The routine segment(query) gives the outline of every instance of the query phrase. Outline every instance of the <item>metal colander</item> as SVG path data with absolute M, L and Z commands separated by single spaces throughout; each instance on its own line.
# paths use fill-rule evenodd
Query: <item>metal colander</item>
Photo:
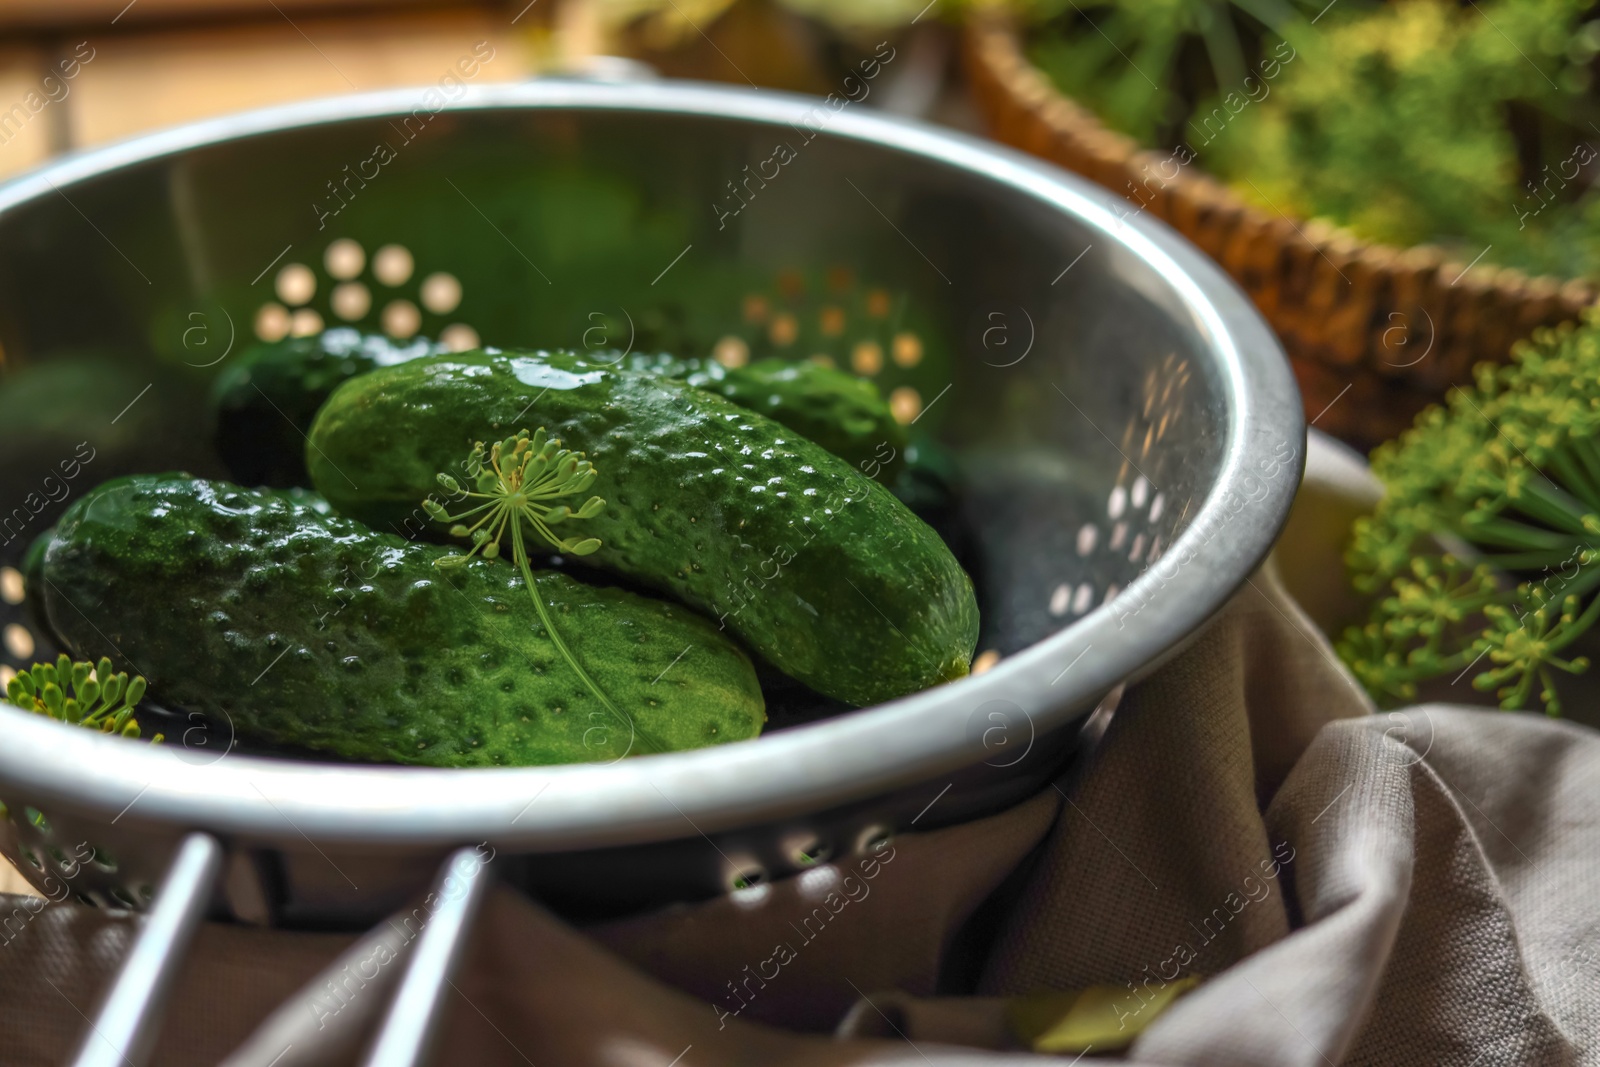
M 346 97 L 201 123 L 63 161 L 0 188 L 0 566 L 5 661 L 12 669 L 53 653 L 25 617 L 16 569 L 27 544 L 81 491 L 117 473 L 178 468 L 221 477 L 205 410 L 210 376 L 251 339 L 345 324 L 439 337 L 446 343 L 659 349 L 735 362 L 766 355 L 824 359 L 875 379 L 959 490 L 937 520 L 977 582 L 984 621 L 977 676 L 874 708 L 849 712 L 776 702 L 771 731 L 755 742 L 599 765 L 469 771 L 354 765 L 234 748 L 230 724 L 172 716 L 163 746 L 115 740 L 0 707 L 0 848 L 48 897 L 151 910 L 148 928 L 97 1022 L 136 1052 L 173 955 L 200 914 L 294 927 L 370 924 L 423 889 L 454 849 L 487 843 L 496 873 L 577 918 L 742 890 L 872 847 L 887 835 L 964 820 L 1018 802 L 1060 773 L 1103 697 L 1163 659 L 1227 599 L 1271 545 L 1298 482 L 1304 440 L 1298 400 L 1280 348 L 1234 285 L 1179 237 L 1076 178 L 968 138 L 785 96 L 703 87 L 550 82 L 478 88 L 438 111 L 374 173 L 372 151 L 418 114 L 417 91 Z M 425 935 L 459 938 L 475 894 L 458 922 Z

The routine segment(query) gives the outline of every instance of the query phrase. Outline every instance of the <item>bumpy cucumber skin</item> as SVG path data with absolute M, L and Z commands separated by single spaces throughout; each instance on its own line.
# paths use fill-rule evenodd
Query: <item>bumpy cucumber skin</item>
M 420 337 L 403 343 L 340 326 L 314 336 L 296 337 L 256 346 L 222 369 L 211 392 L 216 448 L 232 478 L 242 484 L 284 487 L 309 484 L 304 458 L 306 437 L 317 411 L 339 384 L 365 373 L 440 352 L 439 345 Z M 685 380 L 761 413 L 807 437 L 889 485 L 900 468 L 907 437 L 874 384 L 853 375 L 814 363 L 769 359 L 731 370 L 714 360 L 641 353 L 603 353 L 594 362 L 618 362 L 623 367 Z
M 731 369 L 709 359 L 681 359 L 667 355 L 633 354 L 623 364 L 626 368 L 664 374 L 726 397 L 741 406 L 760 413 L 820 445 L 877 480 L 890 485 L 902 467 L 908 435 L 873 382 L 811 361 L 764 359 Z
M 775 667 L 828 696 L 860 706 L 892 699 L 968 673 L 979 617 L 971 581 L 937 535 L 880 485 L 819 446 L 766 418 L 682 382 L 590 363 L 572 353 L 490 354 L 480 352 L 426 358 L 353 379 L 335 392 L 314 423 L 307 458 L 314 482 L 339 512 L 398 529 L 424 529 L 421 498 L 440 495 L 437 472 L 457 473 L 472 443 L 542 426 L 591 460 L 600 474 L 591 491 L 607 500 L 606 510 L 569 531 L 603 543 L 587 562 L 668 593 L 724 624 Z
M 211 394 L 217 450 L 232 477 L 242 484 L 283 487 L 309 483 L 304 464 L 305 436 L 318 409 L 341 382 L 383 366 L 390 366 L 439 351 L 433 343 L 420 338 L 403 343 L 341 326 L 313 336 L 291 338 L 256 346 L 225 366 L 214 381 Z
M 171 474 L 134 476 L 109 482 L 74 503 L 53 532 L 35 569 L 42 582 L 29 591 L 41 600 L 52 631 L 81 659 L 106 655 L 126 669 L 144 673 L 161 703 L 231 720 L 241 740 L 299 745 L 353 759 L 453 767 L 527 765 L 614 759 L 651 748 L 688 749 L 754 737 L 765 720 L 763 701 L 750 659 L 712 624 L 677 605 L 612 588 L 597 588 L 550 571 L 536 573 L 536 584 L 562 637 L 617 707 L 636 721 L 638 738 L 590 693 L 547 637 L 521 577 L 505 562 L 480 561 L 443 571 L 431 562 L 451 550 L 374 532 L 351 520 L 328 516 L 286 494 Z

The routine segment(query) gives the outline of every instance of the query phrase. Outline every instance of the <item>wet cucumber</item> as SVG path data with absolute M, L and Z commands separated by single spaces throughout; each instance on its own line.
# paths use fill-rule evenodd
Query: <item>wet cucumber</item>
M 293 744 L 352 758 L 452 767 L 544 764 L 609 759 L 652 750 L 686 749 L 754 737 L 764 721 L 763 702 L 751 662 L 716 626 L 677 605 L 614 588 L 597 588 L 556 572 L 537 572 L 535 584 L 567 646 L 631 722 L 618 722 L 558 654 L 517 571 L 503 562 L 482 561 L 442 570 L 432 563 L 449 549 L 404 540 L 319 511 L 304 497 L 169 474 L 132 476 L 105 483 L 76 502 L 29 560 L 29 586 L 54 634 L 79 657 L 105 656 L 148 677 L 152 695 L 164 704 L 231 720 L 241 740 Z
M 317 411 L 338 385 L 361 374 L 440 352 L 439 345 L 419 337 L 402 343 L 342 326 L 315 336 L 290 338 L 252 348 L 220 374 L 211 388 L 216 447 L 233 479 L 243 484 L 282 487 L 307 484 L 305 439 Z M 711 359 L 679 358 L 668 355 L 599 353 L 592 359 L 691 382 L 768 416 L 822 445 L 879 480 L 889 483 L 900 468 L 906 434 L 875 385 L 853 375 L 814 363 L 767 358 L 732 370 Z
M 684 382 L 615 368 L 567 354 L 489 354 L 480 352 L 421 359 L 352 379 L 334 393 L 313 425 L 307 459 L 314 483 L 341 513 L 400 530 L 430 528 L 418 503 L 439 492 L 438 472 L 457 472 L 471 444 L 525 428 L 545 427 L 568 447 L 585 453 L 600 473 L 591 490 L 608 501 L 603 512 L 582 525 L 602 546 L 584 561 L 634 579 L 711 615 L 777 668 L 826 695 L 861 706 L 891 699 L 967 674 L 977 634 L 977 611 L 971 582 L 938 536 L 881 486 L 824 449 L 770 420 Z
M 341 382 L 379 367 L 393 365 L 440 350 L 422 337 L 399 343 L 382 336 L 366 334 L 341 326 L 313 336 L 295 337 L 255 346 L 224 368 L 213 383 L 211 396 L 217 450 L 232 477 L 243 484 L 283 487 L 308 484 L 304 461 L 305 435 L 318 408 Z
M 900 471 L 907 440 L 906 430 L 893 416 L 889 406 L 875 384 L 849 373 L 809 361 L 765 359 L 730 369 L 712 359 L 682 359 L 667 355 L 632 354 L 621 364 L 628 369 L 656 372 L 722 395 L 743 407 L 762 414 L 808 438 L 878 480 L 889 484 Z

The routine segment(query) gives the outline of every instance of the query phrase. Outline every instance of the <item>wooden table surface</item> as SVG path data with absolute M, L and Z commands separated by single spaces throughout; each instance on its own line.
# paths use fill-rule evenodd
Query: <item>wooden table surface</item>
M 572 13 L 583 6 L 569 1 L 564 23 L 552 11 L 561 0 L 389 4 L 379 12 L 363 0 L 330 5 L 323 0 L 120 0 L 6 0 L 0 7 L 0 178 L 36 166 L 57 152 L 103 144 L 153 129 L 233 111 L 312 97 L 401 86 L 434 84 L 483 41 L 494 51 L 477 78 L 486 81 L 519 80 L 533 75 L 571 40 Z

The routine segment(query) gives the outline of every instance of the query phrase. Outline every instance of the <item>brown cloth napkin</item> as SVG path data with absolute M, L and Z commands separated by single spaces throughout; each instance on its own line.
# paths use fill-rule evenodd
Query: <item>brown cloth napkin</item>
M 1600 1064 L 1600 733 L 1543 717 L 1433 705 L 1386 716 L 1373 711 L 1268 566 L 1256 575 L 1183 653 L 1129 692 L 1083 778 L 979 823 L 897 837 L 869 872 L 860 856 L 763 889 L 577 932 L 507 889 L 493 894 L 451 1002 L 437 1063 L 574 1067 L 1068 1063 L 1020 1051 L 1006 1018 L 1008 998 L 1035 990 L 1117 987 L 1116 1019 L 1145 1028 L 1126 1056 L 1138 1064 Z M 365 948 L 350 938 L 211 926 L 191 954 L 153 1062 L 176 1067 L 222 1062 L 282 1002 L 275 1016 L 230 1065 L 346 1063 L 384 1002 L 389 975 L 332 1001 L 329 982 Z M 67 905 L 48 905 L 0 947 L 0 1059 L 6 1066 L 59 1063 L 79 1034 L 135 920 Z M 1168 982 L 1196 973 L 1205 981 L 1158 1016 L 1147 1005 Z M 797 930 L 830 891 L 856 886 L 826 922 Z

